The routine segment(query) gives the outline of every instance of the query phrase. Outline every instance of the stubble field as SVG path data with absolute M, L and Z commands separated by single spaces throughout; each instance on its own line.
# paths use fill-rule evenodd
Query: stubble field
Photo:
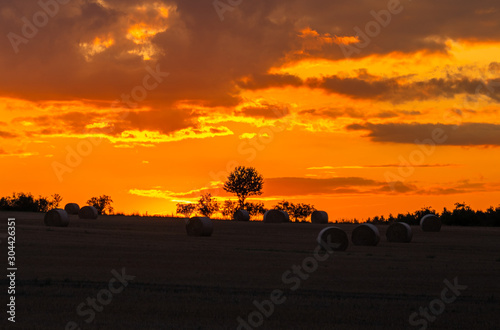
M 420 329 L 425 320 L 430 329 L 498 329 L 500 322 L 500 228 L 443 227 L 441 233 L 424 233 L 417 227 L 412 227 L 414 236 L 411 243 L 388 243 L 385 238 L 386 226 L 379 226 L 382 241 L 375 247 L 349 246 L 346 252 L 336 252 L 323 261 L 312 262 L 317 245 L 316 236 L 325 225 L 294 223 L 283 224 L 245 223 L 215 220 L 213 237 L 190 237 L 186 235 L 184 221 L 179 219 L 101 216 L 96 220 L 81 220 L 73 215 L 68 228 L 44 227 L 42 214 L 0 212 L 2 223 L 1 233 L 6 233 L 7 217 L 16 217 L 16 323 L 7 322 L 6 310 L 0 328 L 21 329 L 70 329 L 75 325 L 82 329 L 238 329 L 250 329 L 252 323 L 260 329 Z M 421 308 L 428 308 L 431 321 L 416 315 L 410 325 L 409 317 Z M 7 242 L 1 237 L 2 265 L 6 274 Z M 8 282 L 4 274 L 1 281 L 3 303 L 6 307 Z M 447 289 L 444 303 L 441 294 L 447 286 L 445 280 L 458 285 L 456 298 L 451 289 Z M 272 292 L 281 292 L 280 304 L 270 304 Z M 356 225 L 340 225 L 350 236 Z M 239 326 L 238 316 L 249 324 Z M 296 266 L 307 268 L 294 273 Z M 95 308 L 87 301 L 95 298 Z M 435 318 L 431 310 L 440 312 Z M 263 306 L 260 312 L 255 303 Z

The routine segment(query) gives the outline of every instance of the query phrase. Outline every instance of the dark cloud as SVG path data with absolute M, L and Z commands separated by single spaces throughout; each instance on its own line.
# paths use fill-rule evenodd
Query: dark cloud
M 324 118 L 334 119 L 345 116 L 349 117 L 360 118 L 364 118 L 364 116 L 360 111 L 353 109 L 329 108 L 327 109 L 310 109 L 299 111 L 299 115 L 304 116 L 310 116 Z
M 4 131 L 0 131 L 0 138 L 15 138 L 19 136 L 20 135 L 10 132 Z
M 404 115 L 417 116 L 421 115 L 423 114 L 419 111 L 402 111 L 402 113 L 406 114 Z
M 377 190 L 379 191 L 377 192 L 388 193 L 414 193 L 418 191 L 417 185 L 405 183 L 399 181 L 397 182 L 388 183 Z
M 114 100 L 142 83 L 148 65 L 154 68 L 158 63 L 161 69 L 171 75 L 155 89 L 150 91 L 143 103 L 150 105 L 166 104 L 187 100 L 209 106 L 216 105 L 235 105 L 240 102 L 234 82 L 241 77 L 265 72 L 272 66 L 278 63 L 291 48 L 289 38 L 295 35 L 292 22 L 273 23 L 266 17 L 277 5 L 265 2 L 247 5 L 236 12 L 227 13 L 227 20 L 221 22 L 211 2 L 185 1 L 163 1 L 164 5 L 171 7 L 168 18 L 161 21 L 159 11 L 138 10 L 136 5 L 162 3 L 158 1 L 105 1 L 109 6 L 104 8 L 92 1 L 80 0 L 61 7 L 61 11 L 26 44 L 21 44 L 19 53 L 15 54 L 7 38 L 3 38 L 0 45 L 0 56 L 3 66 L 11 70 L 4 71 L 0 79 L 0 89 L 4 95 L 15 96 L 36 100 L 81 98 Z M 141 57 L 129 52 L 142 48 L 127 38 L 130 26 L 141 23 L 150 24 L 155 23 L 157 28 L 167 28 L 151 39 L 151 46 L 159 50 L 153 61 L 143 61 Z M 20 18 L 40 10 L 36 2 L 25 3 L 9 0 L 2 6 L 14 13 L 0 24 L 0 31 L 20 33 L 22 25 Z M 93 42 L 96 37 L 109 37 L 114 39 L 114 44 L 104 52 L 92 56 L 91 61 L 85 59 L 80 44 Z
M 497 190 L 493 188 L 482 182 L 472 182 L 469 180 L 460 181 L 455 183 L 450 183 L 448 187 L 430 187 L 418 190 L 417 192 L 418 194 L 433 195 L 445 195 L 460 194 L 476 192 L 481 192 Z
M 399 182 L 393 182 L 379 189 L 379 192 L 386 193 L 391 193 L 395 194 L 399 193 L 403 194 L 426 195 L 449 195 L 470 193 L 477 192 L 487 191 L 488 189 L 484 183 L 470 183 L 468 182 L 443 184 L 443 186 L 437 187 L 435 186 L 420 188 L 415 184 Z
M 345 95 L 357 99 L 373 99 L 397 103 L 416 100 L 424 100 L 442 97 L 451 98 L 458 94 L 479 95 L 485 95 L 495 100 L 500 100 L 500 81 L 494 80 L 483 81 L 478 79 L 473 79 L 466 77 L 433 78 L 429 80 L 416 82 L 406 82 L 397 78 L 388 78 L 370 79 L 366 80 L 362 77 L 350 78 L 345 78 L 333 75 L 322 78 L 312 78 L 307 80 L 306 83 L 309 87 L 322 89 L 329 93 L 335 93 Z
M 336 36 L 354 36 L 356 26 L 364 30 L 367 23 L 376 19 L 369 13 L 386 9 L 387 3 L 373 0 L 367 0 L 355 5 L 324 0 L 311 2 L 303 0 L 279 1 L 244 1 L 233 10 L 226 12 L 224 22 L 220 21 L 211 1 L 182 0 L 131 1 L 105 0 L 105 7 L 92 0 L 74 0 L 60 7 L 60 11 L 25 44 L 19 45 L 19 53 L 15 53 L 8 38 L 0 38 L 0 64 L 3 68 L 0 83 L 1 95 L 33 100 L 59 100 L 80 99 L 113 101 L 142 83 L 148 67 L 155 68 L 158 63 L 162 71 L 171 73 L 157 88 L 149 91 L 143 103 L 157 108 L 187 101 L 208 106 L 232 106 L 241 102 L 238 92 L 241 88 L 255 89 L 276 86 L 300 86 L 300 80 L 295 76 L 267 74 L 270 69 L 293 59 L 312 58 L 341 59 L 344 55 L 338 44 L 330 39 Z M 420 50 L 447 52 L 446 38 L 491 41 L 500 40 L 500 11 L 490 11 L 498 6 L 495 0 L 471 1 L 443 1 L 438 3 L 424 0 L 403 4 L 404 9 L 400 14 L 392 15 L 391 22 L 360 51 L 357 57 L 393 52 L 408 53 Z M 402 91 L 395 90 L 401 83 L 390 79 L 375 81 L 364 78 L 343 78 L 332 76 L 316 82 L 322 89 L 359 98 L 376 98 L 397 100 L 426 98 L 435 95 L 453 95 L 459 92 L 472 93 L 478 82 L 464 79 L 423 82 L 424 86 L 413 85 Z M 20 35 L 23 25 L 22 16 L 31 19 L 40 8 L 37 1 L 3 0 L 0 16 L 0 31 L 5 37 L 10 32 Z M 132 25 L 143 23 L 166 30 L 155 35 L 147 46 L 140 46 L 127 36 Z M 80 45 L 93 42 L 97 38 L 113 38 L 114 43 L 106 50 L 86 60 Z M 159 50 L 151 60 L 145 61 L 136 53 L 149 47 Z M 171 7 L 168 17 L 163 17 L 155 7 L 155 3 Z M 317 31 L 319 35 L 305 38 L 301 31 L 307 27 Z M 411 94 L 417 87 L 425 91 Z M 252 77 L 246 83 L 242 77 Z
M 312 78 L 302 81 L 299 77 L 287 74 L 281 75 L 274 74 L 252 75 L 238 82 L 239 87 L 250 89 L 262 89 L 271 87 L 300 86 L 305 86 L 322 89 L 329 93 L 333 93 L 345 95 L 355 99 L 372 99 L 397 103 L 416 100 L 424 100 L 442 97 L 451 98 L 458 94 L 465 94 L 473 96 L 484 95 L 500 102 L 500 80 L 482 80 L 456 75 L 450 75 L 446 78 L 433 78 L 428 80 L 413 82 L 408 82 L 401 78 L 390 78 L 378 77 L 370 74 L 364 69 L 357 71 L 358 77 L 342 77 L 335 75 L 318 78 Z M 389 118 L 397 116 L 394 112 L 386 111 L 379 113 L 378 118 Z M 338 117 L 338 111 L 332 111 L 332 117 Z M 420 114 L 411 112 L 407 114 Z
M 156 110 L 140 111 L 106 112 L 71 112 L 63 114 L 51 116 L 47 115 L 35 117 L 22 117 L 14 119 L 13 122 L 32 121 L 37 125 L 38 130 L 32 134 L 50 135 L 55 134 L 82 134 L 90 132 L 99 133 L 103 133 L 111 135 L 119 135 L 126 130 L 153 131 L 157 131 L 164 134 L 169 134 L 185 128 L 198 126 L 196 119 L 201 113 L 195 111 L 174 109 L 169 109 L 166 111 Z M 98 123 L 107 123 L 107 127 L 88 128 L 87 126 Z
M 429 139 L 437 145 L 445 145 L 466 146 L 481 145 L 500 146 L 500 125 L 496 124 L 482 123 L 464 123 L 460 125 L 432 124 L 428 124 L 410 123 L 412 124 L 398 123 L 376 124 L 366 123 L 368 124 L 353 124 L 346 127 L 349 130 L 357 130 L 368 131 L 366 136 L 375 142 L 408 143 L 406 144 L 423 143 L 428 143 Z
M 182 129 L 190 127 L 198 127 L 194 120 L 199 115 L 195 112 L 184 110 L 170 109 L 166 111 L 157 110 L 134 112 L 129 112 L 127 116 L 121 115 L 124 119 L 115 126 L 114 133 L 118 134 L 126 130 L 133 129 L 143 131 L 143 130 L 156 131 L 165 134 L 169 134 Z
M 264 197 L 321 195 L 342 194 L 399 194 L 422 195 L 443 195 L 469 193 L 479 191 L 484 191 L 488 189 L 484 183 L 464 181 L 455 183 L 444 184 L 440 187 L 420 187 L 416 183 L 396 181 L 396 182 L 377 181 L 359 177 L 316 178 L 284 177 L 286 178 L 267 178 L 264 187 Z
M 31 118 L 23 118 L 15 119 L 14 122 L 28 120 L 32 120 L 39 127 L 48 127 L 54 129 L 60 128 L 58 129 L 61 131 L 76 133 L 81 133 L 85 132 L 85 126 L 93 123 L 103 116 L 96 112 L 70 112 L 65 114 L 57 115 L 45 115 L 37 117 Z
M 386 184 L 372 180 L 358 177 L 349 177 L 327 178 L 324 179 L 316 178 L 284 177 L 282 178 L 272 178 L 266 179 L 263 191 L 266 197 L 279 196 L 297 196 L 315 194 L 326 194 L 345 193 L 348 191 L 351 193 L 361 193 L 364 191 L 371 190 L 376 187 Z
M 244 80 L 239 81 L 238 85 L 243 88 L 253 90 L 264 89 L 272 87 L 285 87 L 289 86 L 298 87 L 303 85 L 303 81 L 298 77 L 293 75 L 287 74 L 258 74 L 256 75 L 252 75 Z
M 364 111 L 357 109 L 346 107 L 348 108 L 338 108 L 316 109 L 312 109 L 302 110 L 297 113 L 302 116 L 306 117 L 309 116 L 334 119 L 341 117 L 347 117 L 360 119 L 379 118 L 384 119 L 397 117 L 404 116 L 413 116 L 421 114 L 417 111 L 380 111 L 376 112 L 368 111 Z
M 359 78 L 343 78 L 336 76 L 329 76 L 321 79 L 313 78 L 308 80 L 307 83 L 311 88 L 320 88 L 328 92 L 342 94 L 357 98 L 378 98 L 385 95 L 398 88 L 398 82 L 394 79 L 386 79 L 379 81 L 369 81 Z
M 412 167 L 425 168 L 444 167 L 451 167 L 458 166 L 455 164 L 416 164 L 411 166 L 414 166 Z M 381 165 L 366 165 L 362 167 L 375 168 L 388 168 L 401 167 L 401 164 L 385 164 Z
M 500 36 L 499 24 L 500 20 L 500 14 L 498 10 L 493 11 L 489 9 L 499 7 L 494 0 L 484 0 L 475 2 L 446 0 L 438 3 L 427 0 L 416 2 L 401 1 L 402 9 L 400 13 L 391 15 L 390 20 L 375 36 L 369 36 L 366 41 L 361 34 L 360 39 L 367 44 L 351 57 L 363 57 L 373 53 L 384 54 L 396 51 L 407 53 L 425 49 L 432 52 L 447 52 L 447 47 L 445 43 L 447 38 L 456 39 L 469 39 L 486 41 L 499 40 Z M 388 2 L 369 0 L 358 3 L 354 6 L 337 2 L 325 1 L 312 2 L 302 1 L 294 1 L 288 8 L 290 13 L 301 14 L 302 18 L 299 24 L 310 27 L 322 34 L 327 33 L 344 36 L 354 36 L 359 33 L 354 29 L 358 27 L 365 35 L 367 23 L 376 21 L 371 12 L 380 12 L 387 9 Z M 340 54 L 329 48 L 340 48 L 336 45 L 332 45 L 310 52 L 310 56 L 338 58 Z
M 246 107 L 242 109 L 238 114 L 249 117 L 259 117 L 269 119 L 278 119 L 282 118 L 286 116 L 290 113 L 290 110 L 285 106 L 267 104 L 263 104 L 263 105 L 255 107 Z

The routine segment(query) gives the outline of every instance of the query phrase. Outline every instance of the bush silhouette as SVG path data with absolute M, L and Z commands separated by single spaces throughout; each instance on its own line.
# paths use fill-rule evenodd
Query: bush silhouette
M 5 211 L 12 211 L 35 212 L 46 212 L 51 209 L 58 207 L 60 202 L 62 201 L 62 197 L 58 194 L 52 195 L 52 199 L 45 197 L 40 196 L 36 198 L 30 193 L 22 193 L 13 193 L 12 196 L 8 196 L 0 198 L 0 210 Z
M 87 205 L 92 206 L 94 206 L 97 210 L 99 215 L 106 214 L 112 214 L 114 210 L 114 208 L 110 205 L 114 202 L 113 201 L 110 196 L 106 195 L 104 195 L 97 197 L 93 197 L 87 201 Z

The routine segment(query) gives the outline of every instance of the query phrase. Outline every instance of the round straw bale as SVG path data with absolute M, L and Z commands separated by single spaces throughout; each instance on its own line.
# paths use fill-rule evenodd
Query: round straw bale
M 427 214 L 421 218 L 420 225 L 423 231 L 426 232 L 439 232 L 442 224 L 440 218 L 434 214 Z
M 80 208 L 78 204 L 74 203 L 67 203 L 64 208 L 64 209 L 68 214 L 75 215 L 79 213 Z
M 97 209 L 93 206 L 84 206 L 79 210 L 78 215 L 80 219 L 97 219 L 98 217 L 98 213 Z
M 323 211 L 314 211 L 311 215 L 311 223 L 327 224 L 328 222 L 328 216 L 327 212 Z
M 266 223 L 276 223 L 289 222 L 289 217 L 287 212 L 281 210 L 277 210 L 273 209 L 274 210 L 269 210 L 265 212 L 263 221 Z
M 213 224 L 211 219 L 207 217 L 191 217 L 186 223 L 186 230 L 188 235 L 191 236 L 211 236 L 211 235 L 213 231 Z
M 411 242 L 412 238 L 412 230 L 410 226 L 406 223 L 402 222 L 395 222 L 390 225 L 389 226 L 386 232 L 386 235 L 387 241 L 392 242 L 398 242 L 407 243 Z
M 69 218 L 68 214 L 65 210 L 61 209 L 52 209 L 45 214 L 44 218 L 44 222 L 46 226 L 63 227 L 67 227 L 69 224 Z
M 354 245 L 369 246 L 375 246 L 379 243 L 380 239 L 380 235 L 378 230 L 376 226 L 371 224 L 365 223 L 358 226 L 353 230 L 351 240 Z
M 237 210 L 234 214 L 234 220 L 237 221 L 248 221 L 250 220 L 250 216 L 247 210 Z
M 345 251 L 349 244 L 347 233 L 338 227 L 330 226 L 322 229 L 318 235 L 317 239 L 317 243 L 325 250 L 330 249 L 336 251 Z

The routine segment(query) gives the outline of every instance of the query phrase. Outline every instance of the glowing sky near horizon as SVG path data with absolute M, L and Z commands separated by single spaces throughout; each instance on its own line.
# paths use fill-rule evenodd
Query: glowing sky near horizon
M 91 196 L 111 195 L 116 211 L 167 214 L 174 213 L 177 202 L 195 202 L 203 192 L 212 192 L 220 201 L 232 197 L 220 189 L 229 171 L 237 165 L 254 166 L 265 178 L 263 195 L 250 200 L 263 201 L 269 207 L 283 199 L 314 204 L 316 208 L 328 211 L 331 219 L 362 218 L 376 215 L 412 211 L 427 206 L 452 208 L 455 202 L 464 202 L 479 210 L 500 204 L 499 152 L 500 138 L 500 14 L 496 1 L 364 1 L 355 4 L 347 1 L 248 1 L 219 14 L 211 1 L 79 0 L 57 5 L 44 23 L 39 3 L 7 0 L 0 6 L 0 144 L 0 197 L 16 192 L 30 192 L 36 195 L 62 194 L 64 202 L 85 203 Z

